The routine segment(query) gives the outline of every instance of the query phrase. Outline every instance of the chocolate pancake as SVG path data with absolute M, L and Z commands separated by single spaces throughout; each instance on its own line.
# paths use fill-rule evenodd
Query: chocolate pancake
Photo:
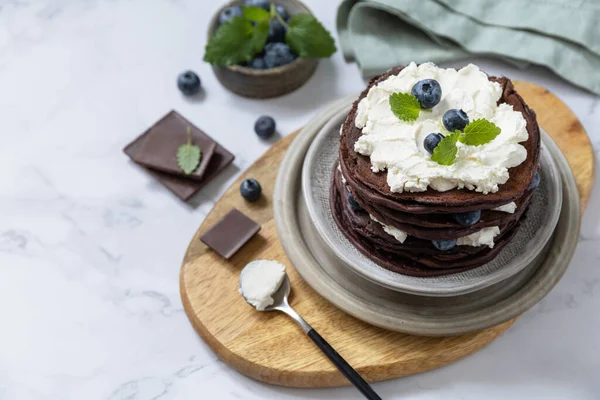
M 330 199 L 340 198 L 339 212 L 343 214 L 336 219 L 346 221 L 346 227 L 355 233 L 355 237 L 376 248 L 416 262 L 427 268 L 444 269 L 460 267 L 474 267 L 482 264 L 482 260 L 490 260 L 507 244 L 514 233 L 519 220 L 514 220 L 500 226 L 500 233 L 495 239 L 495 245 L 492 250 L 487 246 L 457 246 L 450 250 L 442 252 L 434 247 L 430 241 L 410 236 L 402 243 L 384 231 L 383 227 L 377 222 L 372 220 L 366 210 L 353 210 L 344 196 L 347 192 L 338 175 L 334 177 Z M 331 202 L 332 210 L 335 205 Z
M 429 243 L 432 240 L 446 240 L 457 239 L 469 235 L 486 227 L 499 226 L 501 233 L 505 231 L 521 218 L 531 201 L 533 191 L 529 191 L 526 202 L 512 214 L 503 213 L 506 217 L 494 221 L 494 224 L 487 221 L 481 221 L 470 227 L 463 227 L 456 223 L 456 226 L 440 228 L 426 228 L 404 223 L 399 223 L 394 219 L 398 212 L 391 214 L 384 214 L 370 207 L 358 200 L 354 194 L 352 195 L 362 207 L 365 210 L 363 214 L 371 221 L 375 222 L 376 225 L 381 226 L 381 224 L 374 221 L 369 217 L 369 214 L 382 223 L 386 225 L 391 226 L 405 232 L 412 238 L 423 239 Z M 337 186 L 337 190 L 341 193 L 345 193 L 348 189 L 341 181 L 338 171 L 335 171 L 333 184 Z M 345 204 L 344 209 L 351 210 L 349 204 Z M 391 237 L 386 232 L 385 237 Z
M 433 229 L 442 229 L 455 230 L 459 237 L 467 235 L 485 227 L 496 226 L 518 218 L 520 217 L 519 210 L 525 209 L 531 201 L 534 190 L 527 190 L 522 197 L 514 200 L 518 211 L 512 214 L 504 212 L 491 210 L 482 210 L 480 222 L 468 228 L 463 227 L 453 218 L 452 214 L 430 213 L 432 214 L 415 214 L 394 210 L 370 201 L 366 197 L 369 193 L 362 188 L 357 186 L 350 189 L 358 203 L 365 208 L 368 212 L 387 225 L 391 225 L 407 232 L 411 229 L 416 229 L 414 235 L 421 237 L 417 232 L 422 231 L 424 236 L 428 230 Z M 437 239 L 436 237 L 426 236 L 422 238 Z M 426 229 L 418 229 L 421 227 Z
M 499 238 L 493 250 L 486 246 L 477 247 L 463 246 L 458 246 L 447 252 L 441 252 L 424 240 L 408 237 L 404 244 L 397 243 L 407 250 L 401 251 L 391 251 L 388 243 L 383 243 L 379 240 L 386 235 L 392 240 L 396 240 L 384 232 L 380 225 L 370 219 L 365 211 L 356 213 L 349 209 L 350 213 L 345 212 L 345 206 L 347 202 L 344 192 L 340 193 L 336 184 L 331 184 L 330 201 L 333 217 L 342 232 L 354 246 L 366 256 L 379 265 L 389 270 L 411 276 L 429 277 L 447 275 L 465 271 L 482 265 L 492 260 L 513 237 L 518 226 L 518 221 Z M 359 228 L 361 221 L 366 229 L 363 230 Z M 350 220 L 351 215 L 357 217 Z M 379 231 L 377 235 L 371 233 Z
M 370 88 L 389 77 L 402 71 L 403 67 L 396 67 L 384 74 L 372 79 L 369 85 L 354 104 L 343 125 L 340 143 L 340 165 L 344 176 L 352 190 L 356 187 L 361 187 L 365 193 L 361 196 L 364 200 L 394 210 L 415 214 L 446 213 L 463 212 L 481 209 L 491 209 L 508 203 L 524 196 L 532 181 L 539 163 L 540 134 L 535 114 L 514 89 L 512 82 L 507 77 L 489 77 L 490 81 L 498 82 L 504 90 L 499 102 L 512 105 L 514 110 L 521 112 L 526 120 L 529 137 L 527 141 L 522 143 L 527 151 L 527 159 L 519 166 L 509 169 L 510 178 L 506 183 L 500 186 L 498 192 L 485 195 L 467 189 L 454 189 L 443 193 L 430 189 L 424 192 L 414 192 L 392 193 L 387 183 L 387 172 L 372 173 L 370 158 L 354 152 L 354 144 L 362 134 L 361 130 L 355 126 L 355 121 L 358 104 L 367 94 Z

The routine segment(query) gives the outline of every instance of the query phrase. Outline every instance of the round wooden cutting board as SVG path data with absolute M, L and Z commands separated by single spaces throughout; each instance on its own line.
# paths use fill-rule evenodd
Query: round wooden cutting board
M 373 327 L 340 311 L 317 294 L 303 281 L 287 258 L 276 233 L 271 202 L 278 166 L 295 135 L 291 134 L 278 142 L 247 170 L 239 178 L 216 204 L 193 238 L 184 259 L 180 275 L 180 288 L 183 305 L 194 328 L 209 346 L 229 365 L 247 376 L 273 384 L 297 387 L 323 387 L 346 385 L 347 381 L 288 317 L 278 313 L 262 313 L 254 311 L 238 293 L 239 273 L 245 264 L 256 259 L 272 259 L 285 263 L 292 286 L 291 304 L 338 352 L 370 382 L 384 380 L 417 373 L 440 367 L 460 359 L 484 347 L 511 326 L 514 320 L 480 332 L 456 337 L 438 338 L 413 336 Z M 587 205 L 594 180 L 594 153 L 586 133 L 574 114 L 555 96 L 543 88 L 527 82 L 517 82 L 516 87 L 529 105 L 536 111 L 539 122 L 554 139 L 565 155 L 575 175 L 583 209 Z M 201 242 L 198 237 L 234 207 L 262 225 L 261 231 L 234 256 L 227 262 Z M 257 203 L 246 203 L 239 194 L 240 181 L 253 176 L 261 181 L 264 195 Z

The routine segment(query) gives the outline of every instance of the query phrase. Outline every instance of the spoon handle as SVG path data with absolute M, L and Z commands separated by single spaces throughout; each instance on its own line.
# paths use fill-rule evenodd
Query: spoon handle
M 316 330 L 311 329 L 306 333 L 345 377 L 369 400 L 381 400 L 381 398 L 371 387 L 337 352 L 326 340 L 322 338 Z

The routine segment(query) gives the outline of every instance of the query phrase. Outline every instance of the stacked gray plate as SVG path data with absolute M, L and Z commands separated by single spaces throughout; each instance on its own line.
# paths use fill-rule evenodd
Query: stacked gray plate
M 331 104 L 305 126 L 291 145 L 281 165 L 275 189 L 274 207 L 275 219 L 281 242 L 291 262 L 313 289 L 345 312 L 374 325 L 406 333 L 436 336 L 460 334 L 487 328 L 516 317 L 542 299 L 556 284 L 566 269 L 575 249 L 579 230 L 580 214 L 576 183 L 564 156 L 546 133 L 542 132 L 542 182 L 535 194 L 527 218 L 514 238 L 492 262 L 469 271 L 440 277 L 422 278 L 398 274 L 381 267 L 357 250 L 340 231 L 332 218 L 329 203 L 329 189 L 332 171 L 337 161 L 340 127 L 355 96 Z

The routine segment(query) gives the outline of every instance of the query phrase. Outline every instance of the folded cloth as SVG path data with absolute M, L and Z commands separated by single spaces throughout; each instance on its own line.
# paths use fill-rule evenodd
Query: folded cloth
M 393 66 L 425 61 L 441 62 L 468 58 L 472 55 L 485 55 L 500 58 L 522 68 L 532 64 L 546 66 L 567 81 L 600 95 L 600 2 L 589 0 L 363 0 L 344 0 L 338 8 L 337 27 L 343 54 L 347 61 L 356 61 L 365 77 L 381 74 Z

